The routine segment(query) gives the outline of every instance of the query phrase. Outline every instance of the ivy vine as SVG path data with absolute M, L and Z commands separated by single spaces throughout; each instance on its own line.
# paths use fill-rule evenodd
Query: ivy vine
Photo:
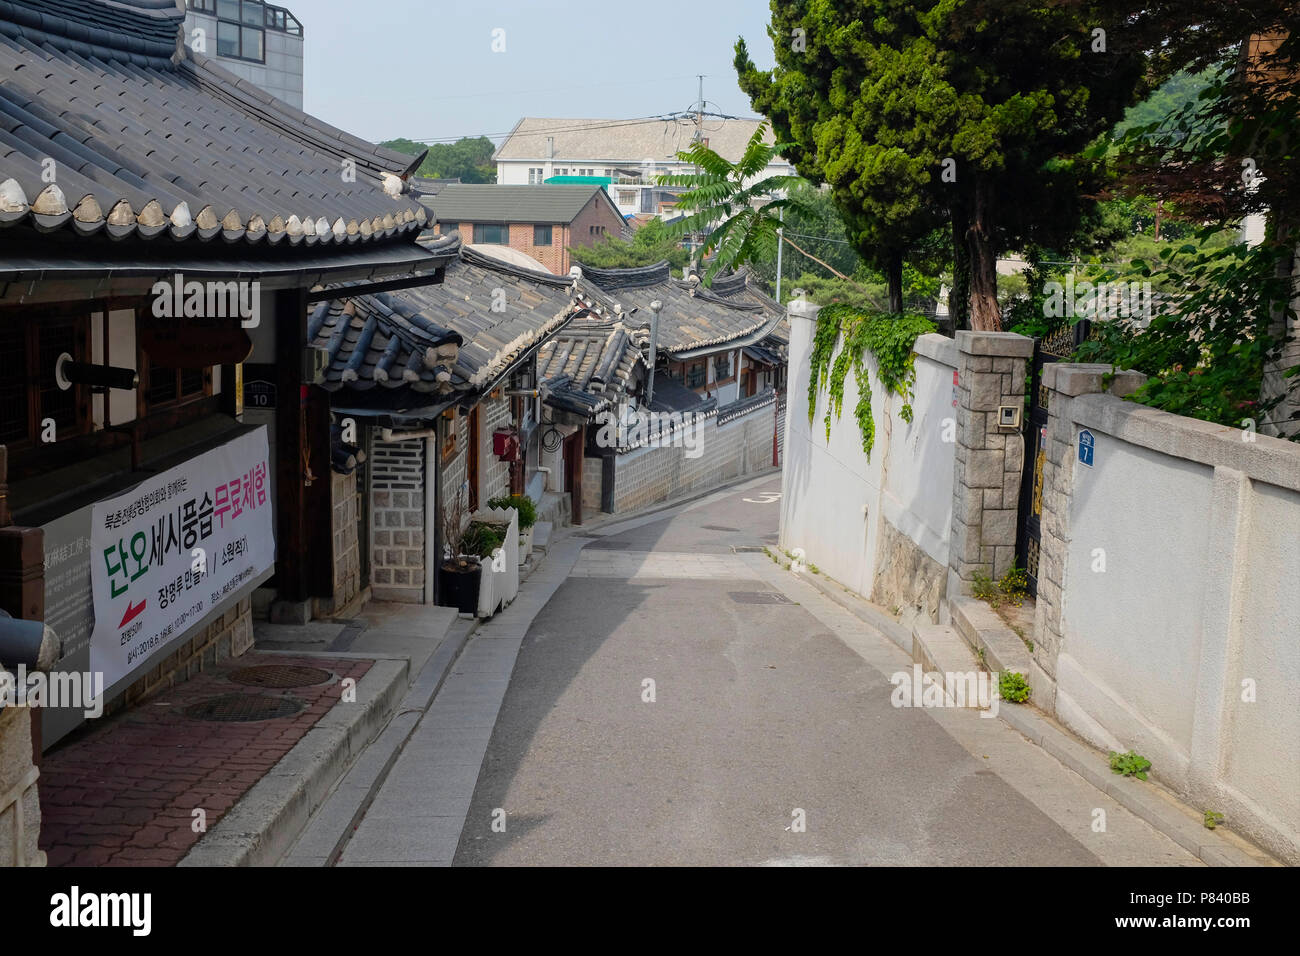
M 859 398 L 853 411 L 862 435 L 862 449 L 869 459 L 874 443 L 875 429 L 871 406 L 871 393 L 863 355 L 869 351 L 876 360 L 878 380 L 884 390 L 904 398 L 900 414 L 904 421 L 911 423 L 915 376 L 913 344 L 920 335 L 935 331 L 935 325 L 921 315 L 880 313 L 842 304 L 825 306 L 819 313 L 813 343 L 808 398 L 810 424 L 814 420 L 817 396 L 824 383 L 829 395 L 825 420 L 826 434 L 829 441 L 833 417 L 837 420 L 842 413 L 844 382 L 851 367 L 859 384 Z M 842 337 L 844 345 L 836 356 L 835 347 Z

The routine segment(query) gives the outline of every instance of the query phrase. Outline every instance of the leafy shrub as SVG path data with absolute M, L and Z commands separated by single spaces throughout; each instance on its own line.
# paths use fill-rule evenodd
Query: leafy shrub
M 1113 751 L 1109 751 L 1109 760 L 1111 772 L 1124 776 L 1133 776 L 1141 780 L 1147 780 L 1147 772 L 1153 764 L 1147 759 L 1131 750 L 1122 754 Z
M 1028 581 L 1026 569 L 1017 568 L 1014 564 L 1003 576 L 997 584 L 1005 601 L 1015 607 L 1021 607 L 1028 594 Z
M 488 507 L 502 509 L 513 508 L 519 512 L 519 527 L 522 532 L 536 524 L 537 516 L 536 506 L 527 495 L 511 495 L 494 497 L 487 502 Z
M 462 538 L 460 546 L 462 553 L 476 555 L 485 558 L 491 558 L 495 550 L 503 546 L 505 538 L 505 531 L 501 526 L 482 522 L 472 522 Z
M 999 694 L 1001 699 L 1016 703 L 1023 703 L 1028 699 L 1032 691 L 1030 686 L 1021 673 L 1013 672 L 1003 672 L 999 678 Z
M 1225 818 L 1223 814 L 1212 810 L 1204 810 L 1204 826 L 1208 829 L 1216 829 L 1219 824 L 1223 823 Z
M 996 583 L 987 575 L 977 569 L 973 574 L 972 595 L 977 599 L 986 602 L 996 608 L 1001 602 L 1001 594 Z

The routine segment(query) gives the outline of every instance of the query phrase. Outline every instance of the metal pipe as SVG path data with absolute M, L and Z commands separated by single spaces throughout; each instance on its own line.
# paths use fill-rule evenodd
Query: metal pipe
M 12 667 L 23 665 L 29 668 L 47 669 L 53 665 L 57 659 L 59 644 L 55 631 L 42 622 L 12 618 L 7 612 L 0 610 L 0 663 Z
M 657 360 L 657 344 L 659 324 L 659 315 L 662 308 L 662 302 L 656 299 L 650 303 L 649 307 L 652 313 L 651 322 L 649 365 L 646 399 L 646 408 L 650 407 L 653 400 L 653 390 L 656 364 Z
M 381 439 L 386 442 L 433 438 L 437 437 L 436 429 L 430 428 L 400 432 L 396 432 L 386 427 L 381 429 Z

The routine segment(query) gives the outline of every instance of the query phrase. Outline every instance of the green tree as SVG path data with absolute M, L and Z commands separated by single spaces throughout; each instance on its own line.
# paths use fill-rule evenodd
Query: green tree
M 680 246 L 672 231 L 662 220 L 654 219 L 647 222 L 633 234 L 631 241 L 609 236 L 598 242 L 586 247 L 570 247 L 571 256 L 582 265 L 604 268 L 629 268 L 649 265 L 666 260 L 673 268 L 681 270 L 689 262 L 689 253 Z
M 382 142 L 381 146 L 416 156 L 427 149 L 428 153 L 417 171 L 417 175 L 430 178 L 457 178 L 466 183 L 494 183 L 496 179 L 496 170 L 491 158 L 496 146 L 486 137 L 465 137 L 452 144 L 434 144 L 429 146 L 407 139 L 399 138 Z
M 768 126 L 760 124 L 751 137 L 740 159 L 733 163 L 701 142 L 695 142 L 688 149 L 678 153 L 678 158 L 700 168 L 698 173 L 660 175 L 657 184 L 687 189 L 679 198 L 676 208 L 686 215 L 671 227 L 675 236 L 706 234 L 701 250 L 706 257 L 711 253 L 712 259 L 702 279 L 707 286 L 719 271 L 774 256 L 777 248 L 780 210 L 797 207 L 799 202 L 788 195 L 801 180 L 797 176 L 763 174 L 781 148 L 779 144 L 764 144 Z
M 1145 55 L 1117 30 L 1098 41 L 1094 4 L 1083 0 L 847 0 L 773 0 L 770 30 L 777 66 L 769 72 L 756 70 L 741 39 L 734 60 L 742 86 L 756 108 L 772 119 L 778 138 L 795 144 L 783 152 L 809 180 L 830 182 L 838 205 L 863 257 L 884 265 L 895 303 L 901 286 L 901 257 L 942 221 L 951 224 L 956 287 L 969 275 L 970 324 L 979 329 L 1000 328 L 995 261 L 1001 252 L 1032 242 L 1048 246 L 1065 245 L 1088 210 L 1102 173 L 1101 157 L 1084 153 L 1085 147 L 1115 124 L 1138 89 Z

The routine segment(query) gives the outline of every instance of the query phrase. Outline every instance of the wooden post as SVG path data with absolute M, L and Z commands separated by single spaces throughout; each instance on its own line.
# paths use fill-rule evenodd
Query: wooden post
M 13 526 L 8 501 L 7 466 L 7 448 L 0 444 L 0 607 L 15 618 L 44 622 L 45 605 L 43 529 Z M 33 763 L 39 766 L 42 748 L 40 714 L 32 713 L 31 732 Z
M 306 409 L 309 387 L 302 384 L 301 364 L 306 344 L 308 311 L 305 288 L 276 291 L 274 310 L 278 401 L 276 411 L 276 487 L 277 523 L 276 574 L 280 600 L 305 602 L 309 597 L 310 563 L 306 550 L 307 541 L 304 484 L 304 453 L 307 449 Z M 327 481 L 327 465 L 322 477 Z

